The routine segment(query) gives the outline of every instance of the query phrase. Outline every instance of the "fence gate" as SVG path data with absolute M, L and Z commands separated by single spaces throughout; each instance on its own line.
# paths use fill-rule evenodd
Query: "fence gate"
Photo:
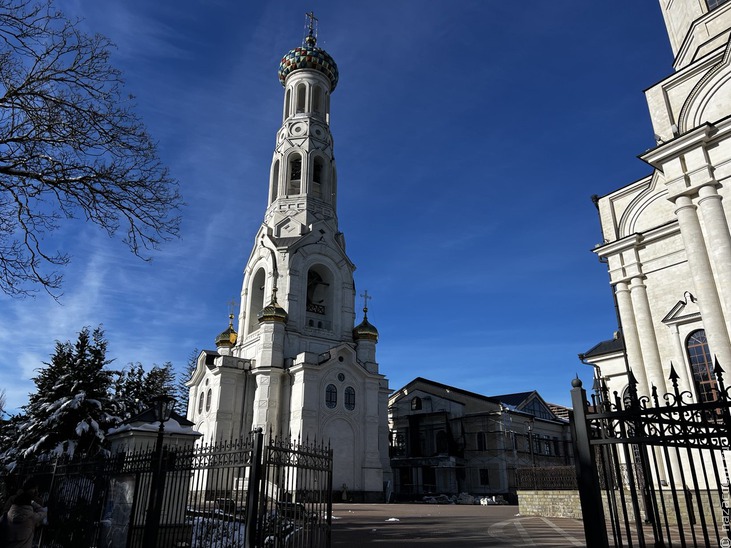
M 731 547 L 729 477 L 731 458 L 729 435 L 731 401 L 723 381 L 721 368 L 716 364 L 717 391 L 715 401 L 697 403 L 691 392 L 679 390 L 677 373 L 671 369 L 672 391 L 661 396 L 653 386 L 651 397 L 637 395 L 637 382 L 631 373 L 628 394 L 621 398 L 616 392 L 610 395 L 603 381 L 589 404 L 579 379 L 574 379 L 572 392 L 574 439 L 578 482 L 587 546 L 594 548 L 626 546 L 630 547 L 711 546 Z
M 264 448 L 263 471 L 260 493 L 257 546 L 294 548 L 303 547 L 329 547 L 331 542 L 332 489 L 332 449 L 328 446 L 275 438 Z
M 49 508 L 48 522 L 36 540 L 39 547 L 68 548 L 92 547 L 105 548 L 268 548 L 287 547 L 329 548 L 332 504 L 332 451 L 328 446 L 268 438 L 267 444 L 259 430 L 246 439 L 191 448 L 169 447 L 117 454 L 109 458 L 83 461 L 23 462 L 4 480 L 11 492 L 30 475 L 37 480 Z

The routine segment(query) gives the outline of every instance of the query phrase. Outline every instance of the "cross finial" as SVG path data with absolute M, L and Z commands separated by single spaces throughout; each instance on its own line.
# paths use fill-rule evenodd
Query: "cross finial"
M 364 299 L 364 305 L 363 310 L 364 314 L 367 314 L 368 308 L 368 300 L 371 300 L 372 298 L 373 297 L 369 296 L 367 290 L 365 290 L 363 294 L 359 295 Z
M 307 18 L 307 35 L 304 40 L 305 43 L 309 45 L 314 46 L 316 42 L 317 38 L 317 25 L 318 19 L 314 16 L 314 12 L 311 11 L 305 14 Z
M 231 298 L 231 300 L 227 303 L 229 311 L 229 318 L 233 320 L 234 316 L 235 310 L 238 305 L 238 302 L 234 299 L 236 298 Z

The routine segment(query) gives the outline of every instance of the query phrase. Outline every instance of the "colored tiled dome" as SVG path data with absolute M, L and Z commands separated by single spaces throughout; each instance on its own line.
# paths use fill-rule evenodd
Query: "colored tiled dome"
M 301 69 L 311 69 L 319 71 L 329 79 L 331 84 L 331 91 L 334 91 L 338 81 L 339 75 L 337 65 L 331 56 L 324 50 L 315 46 L 316 41 L 313 35 L 309 35 L 305 40 L 303 46 L 295 48 L 287 53 L 282 59 L 278 71 L 279 79 L 284 87 L 286 79 L 291 72 Z

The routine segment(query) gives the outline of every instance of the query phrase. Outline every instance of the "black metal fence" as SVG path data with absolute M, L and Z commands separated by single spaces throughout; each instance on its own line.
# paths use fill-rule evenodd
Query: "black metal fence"
M 326 445 L 269 438 L 265 447 L 262 432 L 256 432 L 248 439 L 189 448 L 164 447 L 162 451 L 140 450 L 94 460 L 23 461 L 5 478 L 6 491 L 12 493 L 30 475 L 37 481 L 48 510 L 48 523 L 40 530 L 39 547 L 160 548 L 311 547 L 330 547 L 332 488 L 332 450 Z M 151 512 L 157 502 L 158 513 Z
M 577 490 L 576 469 L 574 466 L 558 466 L 554 467 L 541 467 L 519 468 L 515 470 L 516 489 L 521 490 Z
M 622 399 L 616 392 L 611 396 L 603 382 L 589 405 L 580 381 L 575 379 L 572 394 L 577 474 L 587 543 L 590 547 L 621 546 L 731 546 L 729 523 L 729 488 L 731 401 L 723 380 L 723 371 L 716 365 L 717 388 L 715 401 L 697 402 L 692 393 L 679 390 L 677 373 L 671 371 L 672 392 L 660 396 L 653 387 L 651 396 L 637 396 L 637 383 L 630 372 L 629 395 Z

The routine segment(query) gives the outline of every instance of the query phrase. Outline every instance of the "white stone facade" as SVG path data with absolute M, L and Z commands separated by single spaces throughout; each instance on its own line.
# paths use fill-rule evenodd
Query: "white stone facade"
M 704 332 L 709 356 L 715 356 L 726 371 L 731 371 L 731 236 L 728 229 L 731 212 L 731 6 L 731 2 L 717 4 L 703 0 L 659 0 L 675 57 L 675 72 L 646 91 L 657 146 L 640 156 L 653 168 L 652 174 L 597 199 L 603 239 L 594 251 L 608 267 L 610 283 L 615 290 L 625 350 L 607 340 L 583 355 L 585 361 L 595 366 L 608 383 L 610 390 L 622 394 L 628 385 L 628 368 L 635 374 L 640 394 L 648 395 L 654 385 L 660 394 L 673 390 L 669 378 L 672 365 L 679 376 L 680 389 L 698 394 L 700 380 L 692 365 L 689 350 L 694 336 Z
M 259 427 L 275 435 L 330 442 L 334 451 L 333 488 L 339 492 L 344 484 L 352 496 L 378 501 L 390 476 L 387 421 L 388 381 L 380 372 L 375 354 L 377 331 L 365 321 L 356 327 L 354 266 L 346 254 L 344 237 L 337 227 L 337 176 L 330 130 L 330 95 L 338 79 L 321 68 L 301 68 L 284 72 L 280 66 L 280 78 L 284 86 L 283 124 L 278 132 L 270 173 L 268 200 L 263 223 L 255 237 L 253 248 L 245 268 L 236 334 L 232 326 L 217 339 L 218 350 L 202 352 L 191 381 L 189 418 L 204 435 L 204 442 L 237 438 Z M 317 54 L 334 67 L 333 59 L 317 47 L 311 34 L 301 48 Z M 226 333 L 233 333 L 234 343 L 227 342 Z M 284 57 L 291 58 L 297 50 Z

